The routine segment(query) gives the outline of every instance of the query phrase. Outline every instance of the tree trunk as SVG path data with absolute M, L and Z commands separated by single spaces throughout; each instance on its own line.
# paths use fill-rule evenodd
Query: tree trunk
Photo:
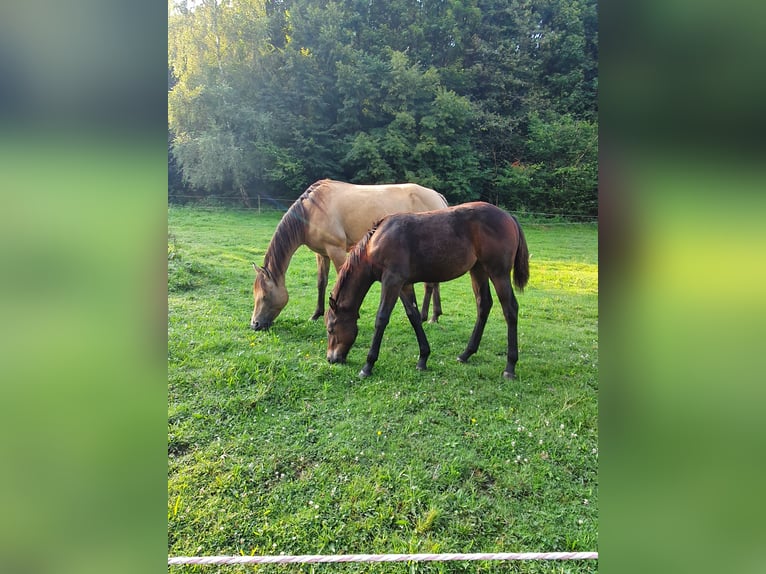
M 252 208 L 251 207 L 250 199 L 243 186 L 239 185 L 239 189 L 244 205 L 248 208 Z

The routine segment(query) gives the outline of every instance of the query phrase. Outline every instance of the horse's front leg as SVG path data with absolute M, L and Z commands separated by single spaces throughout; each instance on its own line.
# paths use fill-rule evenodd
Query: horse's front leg
M 416 298 L 412 284 L 403 286 L 400 293 L 400 298 L 403 304 L 408 318 L 415 332 L 419 347 L 419 359 L 417 365 L 417 370 L 426 370 L 426 363 L 430 353 L 430 348 L 424 331 L 422 325 L 422 319 L 420 314 L 418 314 Z
M 330 260 L 328 256 L 317 253 L 316 255 L 317 267 L 317 288 L 318 292 L 317 305 L 314 313 L 311 317 L 312 322 L 316 320 L 320 317 L 324 315 L 325 309 L 325 299 L 326 289 L 328 282 L 329 264 Z
M 372 343 L 368 353 L 366 363 L 358 375 L 363 378 L 369 376 L 372 372 L 373 367 L 378 358 L 383 335 L 390 318 L 391 313 L 401 289 L 401 284 L 389 284 L 383 283 L 381 290 L 381 298 L 375 321 L 375 328 Z

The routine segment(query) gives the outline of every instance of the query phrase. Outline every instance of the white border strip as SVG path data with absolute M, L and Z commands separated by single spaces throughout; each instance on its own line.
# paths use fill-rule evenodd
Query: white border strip
M 528 552 L 526 553 L 480 553 L 458 554 L 358 554 L 336 555 L 304 555 L 242 556 L 168 557 L 168 565 L 188 565 L 192 564 L 207 565 L 238 564 L 297 563 L 330 563 L 353 562 L 395 562 L 442 561 L 513 560 L 598 560 L 598 552 L 554 552 L 540 553 Z

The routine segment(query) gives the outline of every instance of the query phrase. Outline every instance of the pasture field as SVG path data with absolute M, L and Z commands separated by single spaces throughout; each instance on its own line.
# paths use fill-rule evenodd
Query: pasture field
M 370 345 L 380 289 L 376 283 L 362 305 L 358 338 L 345 366 L 327 364 L 324 323 L 308 321 L 316 302 L 316 267 L 313 253 L 301 246 L 286 273 L 290 302 L 267 333 L 251 331 L 253 262 L 260 263 L 282 213 L 170 207 L 168 218 L 168 555 L 597 551 L 598 511 L 598 280 L 597 225 L 554 225 L 521 221 L 531 253 L 529 286 L 519 294 L 519 358 L 516 381 L 503 380 L 506 326 L 496 297 L 479 350 L 466 365 L 455 360 L 470 336 L 476 312 L 469 275 L 442 285 L 443 314 L 438 324 L 424 325 L 432 350 L 427 372 L 416 371 L 418 344 L 399 302 L 394 310 L 371 378 L 357 378 Z M 450 562 L 371 564 L 170 567 L 173 572 L 242 572 L 260 570 L 279 572 L 596 572 L 597 561 L 564 562 Z

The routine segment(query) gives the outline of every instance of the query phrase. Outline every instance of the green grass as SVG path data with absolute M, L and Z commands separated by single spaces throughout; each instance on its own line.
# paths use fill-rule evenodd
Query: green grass
M 316 299 L 314 254 L 303 246 L 296 252 L 286 277 L 290 300 L 270 331 L 256 333 L 248 328 L 252 307 L 252 262 L 260 263 L 281 214 L 173 207 L 168 211 L 168 457 L 168 555 L 452 552 L 597 551 L 598 233 L 595 225 L 524 225 L 532 258 L 530 284 L 518 295 L 520 356 L 516 381 L 503 380 L 506 327 L 496 300 L 479 351 L 464 365 L 455 359 L 467 342 L 475 319 L 475 305 L 468 275 L 442 286 L 443 315 L 438 324 L 424 325 L 432 350 L 427 372 L 416 371 L 417 341 L 399 303 L 393 312 L 372 377 L 357 378 L 369 345 L 380 291 L 376 283 L 362 306 L 359 336 L 346 365 L 327 364 L 324 323 L 309 321 Z M 410 572 L 595 572 L 596 561 L 573 562 L 477 562 L 268 566 L 172 567 L 179 572 L 311 571 Z

